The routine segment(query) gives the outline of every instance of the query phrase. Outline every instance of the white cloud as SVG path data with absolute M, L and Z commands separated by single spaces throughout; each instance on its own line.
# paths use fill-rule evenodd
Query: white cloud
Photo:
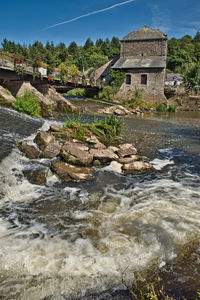
M 69 20 L 64 21 L 50 26 L 40 30 L 43 31 L 48 29 L 53 28 L 54 28 L 54 27 L 69 23 L 73 22 L 79 19 L 83 18 L 96 14 L 104 12 L 115 8 L 116 7 L 117 7 L 133 2 L 137 1 L 135 0 L 126 0 L 128 1 L 121 2 L 114 5 L 110 6 L 106 8 L 91 12 L 77 17 L 73 18 Z

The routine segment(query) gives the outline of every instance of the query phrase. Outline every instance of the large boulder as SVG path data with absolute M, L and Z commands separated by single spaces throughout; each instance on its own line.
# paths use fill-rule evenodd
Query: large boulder
M 30 159 L 35 159 L 39 158 L 39 153 L 38 149 L 34 146 L 32 145 L 28 145 L 28 144 L 24 142 L 20 142 L 18 146 L 21 151 L 25 153 L 26 157 L 28 157 Z
M 45 96 L 48 100 L 52 101 L 54 106 L 56 110 L 62 111 L 66 111 L 66 110 L 70 112 L 76 113 L 80 113 L 81 112 L 81 108 L 75 106 L 66 99 L 60 94 L 56 92 L 56 90 L 52 87 L 50 87 L 45 95 Z
M 94 172 L 92 168 L 82 167 L 76 167 L 69 164 L 65 162 L 61 161 L 54 161 L 53 163 L 52 161 L 51 167 L 52 171 L 56 173 L 62 181 L 69 181 L 71 180 L 82 181 L 91 179 L 93 176 Z
M 119 151 L 118 149 L 117 153 L 119 156 L 120 157 L 126 157 L 131 155 L 135 155 L 137 153 L 137 149 L 131 144 L 121 144 L 123 145 L 119 145 Z
M 140 161 L 135 161 L 135 162 L 128 164 L 124 164 L 122 168 L 125 172 L 126 173 L 128 174 L 132 174 L 137 173 L 142 171 L 153 170 L 153 168 L 152 164 Z
M 41 131 L 36 135 L 36 136 L 34 140 L 34 141 L 39 147 L 42 151 L 46 148 L 46 146 L 50 144 L 51 143 L 56 143 L 55 137 L 49 132 Z
M 101 163 L 105 163 L 109 162 L 113 160 L 118 160 L 118 156 L 112 151 L 107 149 L 102 150 L 94 149 L 90 149 L 89 153 L 96 159 L 100 161 Z
M 1 86 L 0 87 L 0 105 L 8 107 L 12 107 L 15 100 L 15 99 L 9 91 Z
M 93 160 L 93 155 L 88 152 L 89 148 L 83 144 L 80 143 L 66 142 L 62 148 L 61 151 L 61 155 L 63 159 L 67 162 L 84 166 L 87 166 L 91 164 Z

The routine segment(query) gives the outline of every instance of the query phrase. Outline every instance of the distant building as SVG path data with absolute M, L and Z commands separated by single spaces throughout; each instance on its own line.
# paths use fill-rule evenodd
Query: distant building
M 147 101 L 156 102 L 165 102 L 164 89 L 165 73 L 167 50 L 167 35 L 158 29 L 152 29 L 146 26 L 145 26 L 140 29 L 132 32 L 126 36 L 121 41 L 121 46 L 120 57 L 116 60 L 109 63 L 101 67 L 101 72 L 96 71 L 96 77 L 100 78 L 105 77 L 108 84 L 109 67 L 116 69 L 123 69 L 126 73 L 126 79 L 120 90 L 115 97 L 123 100 L 132 99 L 134 96 L 135 87 L 136 87 L 142 90 L 143 99 Z
M 166 73 L 165 82 L 165 86 L 168 87 L 175 87 L 175 88 L 181 85 L 182 83 L 183 85 L 183 79 L 182 75 L 178 74 L 168 73 Z

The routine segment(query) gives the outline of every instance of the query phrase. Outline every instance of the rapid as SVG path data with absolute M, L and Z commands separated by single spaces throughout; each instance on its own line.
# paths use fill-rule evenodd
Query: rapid
M 188 288 L 200 286 L 199 272 L 200 252 L 200 113 L 183 113 L 147 116 L 143 118 L 125 117 L 125 140 L 137 146 L 140 154 L 147 157 L 157 170 L 150 174 L 142 174 L 125 176 L 111 171 L 106 167 L 98 170 L 94 179 L 87 182 L 62 183 L 51 172 L 47 173 L 48 178 L 46 186 L 40 186 L 29 183 L 22 172 L 30 162 L 33 168 L 37 165 L 37 159 L 32 162 L 22 154 L 16 146 L 18 140 L 25 138 L 31 144 L 38 129 L 47 129 L 53 123 L 62 123 L 62 121 L 36 119 L 8 109 L 0 108 L 0 299 L 33 300 L 53 296 L 65 295 L 68 300 L 94 293 L 100 293 L 111 288 L 122 289 L 122 280 L 129 285 L 133 282 L 136 274 L 142 274 L 146 271 L 151 272 L 155 267 L 166 277 L 173 273 L 172 282 L 177 281 L 181 287 Z M 186 246 L 189 254 L 183 257 Z M 44 164 L 48 161 L 43 159 Z

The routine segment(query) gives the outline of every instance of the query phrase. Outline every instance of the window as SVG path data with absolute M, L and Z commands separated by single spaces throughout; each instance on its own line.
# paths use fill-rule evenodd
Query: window
M 132 75 L 128 74 L 126 76 L 126 85 L 130 85 L 131 83 L 131 76 Z
M 147 75 L 146 74 L 142 74 L 141 77 L 141 84 L 143 85 L 147 85 Z

